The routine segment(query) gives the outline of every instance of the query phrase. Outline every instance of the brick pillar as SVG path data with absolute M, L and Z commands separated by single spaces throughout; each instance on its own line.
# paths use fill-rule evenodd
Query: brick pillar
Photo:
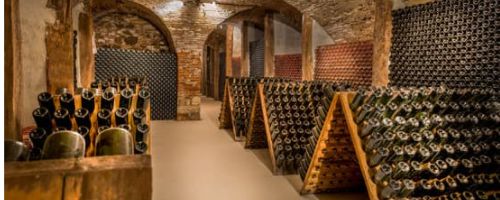
M 200 120 L 201 87 L 201 83 L 202 55 L 202 49 L 198 50 L 183 50 L 177 51 L 178 69 L 178 83 L 177 116 L 177 120 Z

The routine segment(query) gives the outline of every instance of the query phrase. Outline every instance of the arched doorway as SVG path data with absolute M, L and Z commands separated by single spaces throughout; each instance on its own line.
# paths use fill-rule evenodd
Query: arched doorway
M 145 77 L 152 94 L 151 99 L 151 116 L 153 120 L 166 120 L 175 119 L 177 110 L 177 59 L 171 38 L 167 29 L 158 17 L 151 13 L 148 13 L 146 8 L 128 2 L 126 5 L 120 4 L 113 8 L 109 9 L 109 5 L 97 5 L 93 10 L 95 14 L 93 19 L 96 51 L 95 56 L 95 76 L 97 80 L 103 80 L 118 76 L 138 76 Z

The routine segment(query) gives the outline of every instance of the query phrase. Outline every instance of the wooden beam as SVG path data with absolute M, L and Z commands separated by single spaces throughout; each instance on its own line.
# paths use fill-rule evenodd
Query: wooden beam
M 274 61 L 275 57 L 274 44 L 274 29 L 273 14 L 271 13 L 267 13 L 264 19 L 264 24 L 265 28 L 264 33 L 265 46 L 264 61 L 265 64 L 264 69 L 264 76 L 267 77 L 274 77 L 274 68 L 275 70 Z
M 214 85 L 213 91 L 214 93 L 213 97 L 217 100 L 220 99 L 219 92 L 219 87 L 220 61 L 219 53 L 220 51 L 220 44 L 217 44 L 215 48 L 214 47 L 213 58 L 213 66 L 212 66 Z
M 392 10 L 392 1 L 380 0 L 376 0 L 375 17 L 375 26 L 373 47 L 372 76 L 372 85 L 377 86 L 387 86 L 389 82 L 389 59 L 391 40 L 392 22 L 392 18 L 391 14 Z
M 93 81 L 95 72 L 94 65 L 93 42 L 92 43 L 93 31 L 93 19 L 91 13 L 81 13 L 79 16 L 79 25 L 78 23 L 79 34 L 78 35 L 79 39 L 80 69 L 80 82 L 82 87 L 86 88 L 90 87 L 91 82 Z M 91 12 L 90 9 L 88 9 L 88 12 Z
M 302 56 L 302 79 L 305 80 L 313 80 L 313 68 L 312 41 L 312 37 L 313 21 L 311 17 L 307 15 L 303 15 L 302 26 L 301 40 Z
M 250 57 L 249 52 L 248 30 L 248 22 L 244 21 L 243 21 L 241 29 L 241 77 L 248 77 L 249 75 L 250 62 L 249 57 Z
M 228 77 L 232 77 L 232 63 L 233 45 L 233 33 L 234 27 L 232 24 L 228 24 L 227 26 L 226 41 L 226 76 Z

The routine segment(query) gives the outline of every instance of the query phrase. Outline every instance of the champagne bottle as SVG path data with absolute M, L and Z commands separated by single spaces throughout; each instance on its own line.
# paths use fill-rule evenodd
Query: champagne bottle
M 101 109 L 105 109 L 112 110 L 114 106 L 114 90 L 113 90 L 109 88 L 103 93 L 101 100 Z
M 119 106 L 122 108 L 126 108 L 129 109 L 131 104 L 133 94 L 133 90 L 129 88 L 123 90 L 121 90 L 120 95 L 120 102 Z
M 146 139 L 149 133 L 150 128 L 148 127 L 150 126 L 144 123 L 140 123 L 142 124 L 137 125 L 136 132 L 136 138 L 135 136 L 136 141 L 146 141 Z
M 89 111 L 87 109 L 82 107 L 82 108 L 77 109 L 74 114 L 77 125 L 78 126 L 92 127 L 91 126 L 90 114 Z
M 144 110 L 142 109 L 136 109 L 133 114 L 134 125 L 135 123 L 136 125 L 142 123 L 144 123 L 146 119 L 146 114 Z
M 98 112 L 97 116 L 98 120 L 98 126 L 100 127 L 102 126 L 106 126 L 110 127 L 111 125 L 111 111 L 107 109 L 102 109 Z
M 67 113 L 71 116 L 74 114 L 75 110 L 75 105 L 73 95 L 68 92 L 63 92 L 60 97 L 60 101 L 61 107 L 65 109 L 70 113 Z
M 95 96 L 93 92 L 89 90 L 85 89 L 84 89 L 81 94 L 82 107 L 86 109 L 91 113 L 94 112 L 95 104 Z
M 119 107 L 115 112 L 115 121 L 117 126 L 121 125 L 122 124 L 127 124 L 128 122 L 128 113 L 129 113 L 127 108 Z
M 140 108 L 145 110 L 149 104 L 151 95 L 148 89 L 146 88 L 141 88 L 141 89 L 138 94 L 137 104 L 136 108 Z
M 51 132 L 46 132 L 46 130 L 42 128 L 38 127 L 39 128 L 32 129 L 29 134 L 29 137 L 32 143 L 34 148 L 43 149 L 44 144 L 46 139 L 50 133 Z
M 148 146 L 145 142 L 141 141 L 137 141 L 139 142 L 136 142 L 134 152 L 136 154 L 145 154 L 147 152 Z
M 42 159 L 52 159 L 73 158 L 79 158 L 84 157 L 85 153 L 85 140 L 81 135 L 76 132 L 70 131 L 60 131 L 54 133 L 47 137 L 45 144 L 43 148 Z
M 54 102 L 53 97 L 50 93 L 46 92 L 45 92 L 38 94 L 38 102 L 40 107 L 44 107 L 44 108 L 48 109 L 49 113 L 49 115 L 51 115 L 56 111 Z
M 88 149 L 91 143 L 90 136 L 90 131 L 88 127 L 84 126 L 79 126 L 77 130 L 78 133 L 83 136 L 83 137 L 85 141 L 85 148 Z
M 54 116 L 57 128 L 58 127 L 62 127 L 66 129 L 67 130 L 71 130 L 72 128 L 72 123 L 70 119 L 69 113 L 67 109 L 61 108 L 62 109 L 57 109 L 54 114 Z
M 52 131 L 52 127 L 51 116 L 48 109 L 43 107 L 38 107 L 40 108 L 35 109 L 32 114 L 36 124 L 38 128 L 42 128 L 45 129 L 46 132 L 49 133 Z
M 114 155 L 132 155 L 134 152 L 134 144 L 133 139 L 130 133 L 124 129 L 116 128 L 110 128 L 103 131 L 97 135 L 96 140 L 96 147 L 95 156 Z

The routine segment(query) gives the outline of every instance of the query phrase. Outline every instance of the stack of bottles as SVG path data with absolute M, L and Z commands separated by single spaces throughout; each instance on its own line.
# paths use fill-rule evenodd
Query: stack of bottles
M 264 81 L 264 87 L 267 112 L 270 125 L 270 131 L 273 143 L 274 156 L 276 160 L 276 167 L 284 172 L 291 173 L 296 173 L 300 165 L 306 150 L 306 146 L 312 138 L 313 134 L 313 127 L 320 122 L 316 117 L 318 116 L 317 109 L 323 107 L 330 102 L 324 98 L 324 91 L 333 92 L 333 87 L 331 83 L 321 81 L 305 82 L 281 81 Z M 320 113 L 325 114 L 326 112 Z
M 301 161 L 298 170 L 300 176 L 303 180 L 305 177 L 313 157 L 319 138 L 323 129 L 324 123 L 332 123 L 330 122 L 325 122 L 327 114 L 328 114 L 330 106 L 333 100 L 334 96 L 337 91 L 344 91 L 348 89 L 349 86 L 330 83 L 322 85 L 322 96 L 320 96 L 320 101 L 316 107 L 316 115 L 314 118 L 314 126 L 311 131 L 313 133 L 307 138 L 308 140 L 305 147 L 304 157 Z M 338 136 L 334 137 L 337 141 Z
M 500 199 L 500 177 L 500 143 L 499 139 L 500 129 L 500 109 L 498 99 L 499 95 L 498 91 L 491 89 L 453 89 L 442 87 L 422 87 L 420 88 L 376 88 L 358 91 L 349 105 L 355 114 L 355 121 L 358 125 L 358 135 L 361 139 L 370 169 L 371 180 L 377 185 L 378 196 L 382 199 L 399 199 L 403 198 L 426 199 Z
M 250 118 L 251 111 L 256 89 L 257 84 L 259 80 L 254 78 L 228 78 L 231 83 L 231 89 L 232 95 L 234 102 L 233 112 L 235 129 L 234 130 L 236 131 L 235 136 L 238 137 L 245 136 L 247 132 Z
M 135 133 L 135 143 L 131 149 L 135 149 L 135 153 L 145 153 L 147 149 L 146 139 L 149 132 L 149 126 L 146 122 L 146 110 L 149 105 L 150 93 L 148 87 L 140 85 L 134 84 L 131 79 L 116 79 L 112 82 L 102 82 L 96 85 L 92 84 L 93 89 L 80 89 L 81 106 L 77 107 L 75 103 L 75 96 L 63 88 L 58 96 L 47 92 L 40 93 L 38 96 L 39 107 L 33 111 L 33 116 L 37 127 L 31 131 L 29 135 L 34 147 L 31 152 L 31 160 L 36 160 L 42 158 L 42 150 L 49 147 L 45 147 L 47 138 L 59 131 L 75 131 L 84 137 L 85 149 L 88 149 L 93 141 L 98 153 L 100 147 L 95 145 L 98 141 L 91 136 L 91 130 L 97 130 L 97 135 L 113 127 L 125 129 L 130 134 Z M 132 100 L 134 95 L 138 97 L 134 108 L 132 106 Z M 98 123 L 93 123 L 91 119 L 95 115 Z M 133 116 L 131 121 L 128 119 L 130 114 Z M 114 123 L 112 123 L 112 116 L 114 116 Z M 120 99 L 115 102 L 115 98 Z
M 498 88 L 500 75 L 499 65 L 500 61 L 498 51 L 498 26 L 499 4 L 498 0 L 459 0 L 442 0 L 395 10 L 392 14 L 393 20 L 390 71 L 391 86 L 437 86 L 444 84 L 453 88 Z

